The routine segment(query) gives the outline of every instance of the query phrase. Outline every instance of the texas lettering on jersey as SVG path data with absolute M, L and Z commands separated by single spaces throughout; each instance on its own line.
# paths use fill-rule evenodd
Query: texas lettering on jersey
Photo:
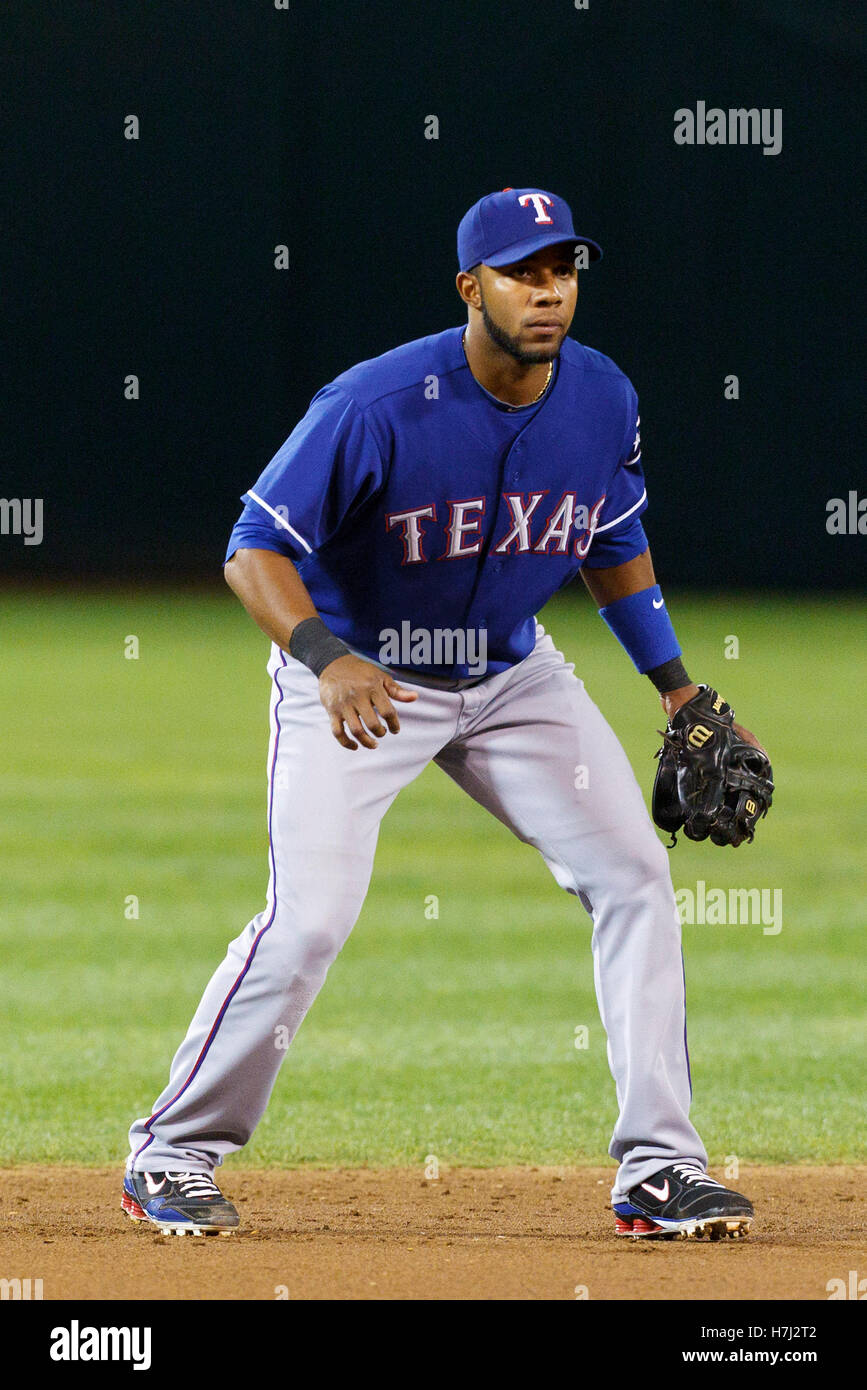
M 486 630 L 489 672 L 503 671 L 529 654 L 535 642 L 535 614 L 584 567 L 622 564 L 648 547 L 640 518 L 646 506 L 636 393 L 628 379 L 609 358 L 569 338 L 563 342 L 549 388 L 538 403 L 518 409 L 496 401 L 475 381 L 465 359 L 459 327 L 402 346 L 350 369 L 316 394 L 306 414 L 244 498 L 244 510 L 232 533 L 226 559 L 241 547 L 277 550 L 294 561 L 324 622 L 353 649 L 377 660 L 380 632 L 410 622 L 413 628 Z M 453 678 L 466 674 L 460 661 L 446 668 L 434 661 L 424 670 Z
M 531 521 L 547 490 L 529 493 L 502 493 L 512 515 L 512 527 L 493 547 L 494 555 L 532 551 L 537 554 L 568 554 L 572 545 L 572 554 L 583 559 L 588 554 L 606 496 L 598 499 L 591 508 L 577 502 L 575 492 L 565 492 L 557 505 L 541 524 L 539 539 L 534 544 L 531 535 Z M 446 526 L 447 545 L 438 557 L 429 557 L 425 553 L 424 521 L 436 521 L 436 506 L 432 504 L 385 515 L 387 531 L 399 526 L 403 544 L 402 565 L 424 563 L 428 558 L 457 559 L 478 554 L 483 543 L 480 531 L 481 519 L 485 513 L 487 498 L 446 502 L 450 518 Z M 578 538 L 571 537 L 572 527 L 581 529 Z

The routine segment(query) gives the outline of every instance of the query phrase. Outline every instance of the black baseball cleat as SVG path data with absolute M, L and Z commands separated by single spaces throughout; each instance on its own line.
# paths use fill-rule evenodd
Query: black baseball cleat
M 711 1240 L 746 1237 L 755 1213 L 749 1200 L 712 1179 L 697 1164 L 672 1163 L 629 1191 L 626 1200 L 614 1204 L 616 1235 L 637 1238 L 692 1239 L 708 1235 Z
M 195 1172 L 131 1172 L 127 1169 L 124 1179 L 121 1207 L 133 1221 L 148 1221 L 166 1233 L 180 1235 L 191 1233 L 195 1235 L 231 1235 L 239 1223 L 239 1214 L 208 1175 Z

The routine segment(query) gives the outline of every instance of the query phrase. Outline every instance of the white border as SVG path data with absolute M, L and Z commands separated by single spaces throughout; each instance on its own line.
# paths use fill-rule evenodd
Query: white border
M 276 511 L 266 502 L 251 489 L 247 491 L 246 495 L 251 498 L 267 512 L 289 532 L 308 554 L 312 554 L 312 548 L 302 536 Z

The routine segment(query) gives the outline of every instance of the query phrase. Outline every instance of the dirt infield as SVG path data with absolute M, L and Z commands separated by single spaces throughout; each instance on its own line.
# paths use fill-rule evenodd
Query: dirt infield
M 140 1299 L 575 1299 L 582 1288 L 590 1299 L 828 1299 L 828 1280 L 867 1276 L 867 1167 L 819 1167 L 743 1168 L 737 1186 L 752 1196 L 758 1213 L 751 1237 L 744 1242 L 635 1242 L 615 1239 L 608 1202 L 612 1169 L 531 1168 L 442 1170 L 438 1181 L 425 1181 L 421 1170 L 304 1170 L 284 1172 L 226 1169 L 220 1182 L 242 1212 L 242 1231 L 228 1238 L 167 1237 L 128 1220 L 119 1209 L 120 1179 L 117 1170 L 23 1167 L 0 1172 L 0 1278 L 42 1279 L 43 1299 L 135 1298 Z

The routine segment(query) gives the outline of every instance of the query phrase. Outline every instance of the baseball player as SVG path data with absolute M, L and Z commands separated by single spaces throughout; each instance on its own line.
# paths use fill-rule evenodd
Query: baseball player
M 606 623 L 659 693 L 668 719 L 661 825 L 737 845 L 770 803 L 769 787 L 739 754 L 765 755 L 715 692 L 690 680 L 655 576 L 641 517 L 646 507 L 636 391 L 611 359 L 567 336 L 576 306 L 579 270 L 602 256 L 597 243 L 576 233 L 568 204 L 548 191 L 522 187 L 489 194 L 469 209 L 458 227 L 458 289 L 467 323 L 404 345 L 346 371 L 317 393 L 303 418 L 245 497 L 225 558 L 226 580 L 272 643 L 267 809 L 270 873 L 266 905 L 234 940 L 208 985 L 151 1114 L 133 1123 L 121 1205 L 131 1217 L 177 1233 L 233 1231 L 239 1215 L 214 1182 L 214 1169 L 249 1140 L 267 1105 L 284 1054 L 360 913 L 370 880 L 380 821 L 400 791 L 432 761 L 518 836 L 539 850 L 560 887 L 577 897 L 593 920 L 594 979 L 620 1111 L 608 1152 L 619 1162 L 612 1192 L 617 1234 L 645 1237 L 746 1234 L 754 1212 L 748 1199 L 708 1178 L 706 1151 L 689 1118 L 691 1096 L 680 931 L 668 861 L 624 752 L 599 710 L 534 615 L 580 571 Z M 692 753 L 703 757 L 699 792 L 689 781 Z

